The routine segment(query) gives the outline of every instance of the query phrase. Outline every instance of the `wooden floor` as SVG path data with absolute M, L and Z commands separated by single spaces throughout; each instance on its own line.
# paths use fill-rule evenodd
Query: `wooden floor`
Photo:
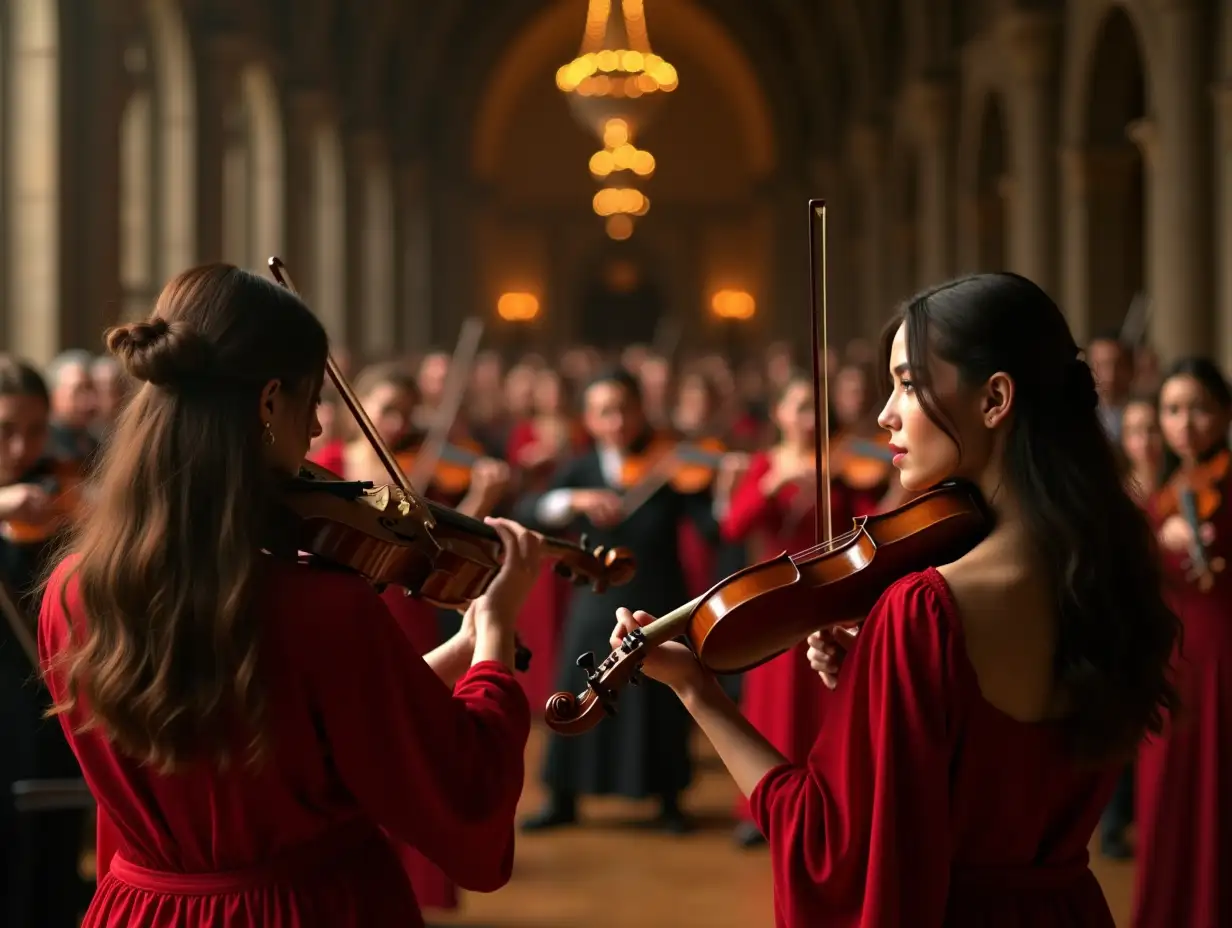
M 766 851 L 741 851 L 732 844 L 730 812 L 735 787 L 704 741 L 698 739 L 699 777 L 687 797 L 688 810 L 700 819 L 698 831 L 683 837 L 668 837 L 636 827 L 655 812 L 653 805 L 596 799 L 582 806 L 583 826 L 539 835 L 519 835 L 513 880 L 506 888 L 492 895 L 465 894 L 459 913 L 427 913 L 430 924 L 496 928 L 620 928 L 635 924 L 644 928 L 678 928 L 695 925 L 719 928 L 773 928 L 772 895 Z M 1133 864 L 1099 859 L 1093 847 L 1094 866 L 1120 928 L 1128 928 Z M 537 810 L 542 795 L 537 782 L 542 732 L 533 733 L 527 756 L 528 781 L 522 803 L 523 815 Z

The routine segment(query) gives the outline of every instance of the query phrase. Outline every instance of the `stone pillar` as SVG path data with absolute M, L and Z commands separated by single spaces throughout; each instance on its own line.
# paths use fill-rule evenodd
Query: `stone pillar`
M 287 94 L 287 150 L 286 171 L 288 195 L 285 202 L 286 218 L 286 253 L 284 257 L 304 297 L 317 313 L 328 313 L 327 307 L 318 304 L 320 296 L 317 280 L 315 233 L 318 220 L 316 172 L 317 144 L 316 134 L 318 126 L 332 114 L 332 101 L 328 94 L 314 89 L 296 88 Z
M 886 142 L 883 130 L 871 125 L 862 124 L 854 127 L 849 136 L 849 160 L 859 181 L 862 197 L 861 266 L 854 271 L 861 276 L 863 301 L 858 309 L 862 322 L 860 328 L 866 337 L 875 337 L 891 312 L 886 287 L 887 257 L 889 243 L 886 226 L 885 180 Z
M 953 264 L 954 221 L 953 216 L 953 170 L 949 147 L 953 144 L 955 111 L 954 88 L 949 82 L 937 80 L 915 82 L 908 90 L 908 103 L 912 124 L 919 146 L 917 191 L 919 207 L 918 226 L 919 265 L 916 284 L 920 287 L 936 285 L 951 275 Z
M 1208 352 L 1214 332 L 1207 283 L 1207 233 L 1203 207 L 1208 203 L 1202 147 L 1202 69 L 1204 59 L 1201 6 L 1194 0 L 1155 0 L 1159 9 L 1159 46 L 1163 53 L 1154 77 L 1152 109 L 1158 121 L 1158 162 L 1150 172 L 1152 193 L 1149 198 L 1149 279 L 1153 304 L 1151 337 L 1163 363 L 1185 354 Z
M 1039 14 L 1016 13 L 1003 17 L 1000 34 L 1002 47 L 1010 66 L 1011 79 L 1007 96 L 1009 169 L 1011 176 L 1008 231 L 1008 268 L 1029 278 L 1054 297 L 1060 296 L 1056 226 L 1058 101 L 1056 79 L 1060 35 L 1055 17 Z
M 1217 317 L 1218 321 L 1217 358 L 1225 370 L 1232 368 L 1232 78 L 1217 85 L 1213 90 L 1215 102 L 1215 119 L 1217 140 L 1215 152 L 1216 164 L 1215 175 L 1219 193 L 1214 201 L 1217 224 L 1215 262 L 1218 278 Z
M 400 165 L 395 172 L 395 183 L 398 208 L 396 212 L 396 253 L 395 276 L 401 347 L 406 352 L 421 352 L 430 348 L 432 336 L 432 275 L 431 232 L 426 192 L 427 186 L 426 165 L 421 158 Z
M 1077 146 L 1062 149 L 1060 156 L 1062 202 L 1061 233 L 1062 251 L 1060 287 L 1061 307 L 1079 344 L 1083 344 L 1091 333 L 1089 295 L 1090 213 L 1088 199 L 1090 180 L 1090 163 L 1085 150 Z
M 228 146 L 228 135 L 242 105 L 239 79 L 248 54 L 246 41 L 240 36 L 228 33 L 214 33 L 202 37 L 201 69 L 197 76 L 199 91 L 199 125 L 197 231 L 199 258 L 203 263 L 224 259 L 225 217 L 224 162 Z
M 360 317 L 360 337 L 357 345 L 369 361 L 392 358 L 397 351 L 392 285 L 393 239 L 389 154 L 385 136 L 378 130 L 366 129 L 348 136 L 348 176 L 352 179 L 354 209 L 349 209 L 348 237 L 352 285 L 350 305 L 357 311 L 351 315 Z

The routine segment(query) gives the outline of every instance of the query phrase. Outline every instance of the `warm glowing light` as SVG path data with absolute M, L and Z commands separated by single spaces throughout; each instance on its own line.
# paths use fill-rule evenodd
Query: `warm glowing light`
M 501 319 L 512 322 L 525 322 L 533 320 L 539 315 L 539 300 L 534 294 L 526 292 L 506 292 L 499 297 L 497 304 L 497 312 Z
M 752 318 L 755 313 L 755 301 L 752 295 L 745 291 L 725 289 L 717 292 L 712 296 L 711 307 L 715 316 L 722 319 L 745 320 Z
M 613 30 L 609 38 L 609 21 L 614 14 L 612 0 L 590 0 L 582 45 L 579 55 L 556 71 L 556 84 L 562 92 L 576 92 L 584 96 L 634 97 L 656 92 L 672 92 L 678 85 L 678 77 L 675 67 L 651 50 L 642 0 L 622 0 L 619 12 L 625 28 Z M 627 40 L 629 47 L 604 47 L 610 37 L 615 41 Z
M 630 143 L 630 129 L 626 120 L 619 118 L 611 118 L 606 121 L 603 131 L 603 143 L 607 149 L 613 150 Z
M 631 171 L 640 177 L 648 177 L 654 173 L 656 162 L 654 156 L 647 151 L 639 149 L 632 144 L 630 128 L 626 120 L 619 118 L 610 118 L 605 123 L 603 129 L 603 139 L 606 150 L 593 154 L 589 162 L 590 172 L 597 178 L 603 178 L 615 171 Z
M 608 236 L 615 241 L 624 241 L 632 236 L 634 228 L 634 221 L 629 215 L 623 214 L 611 215 L 606 221 L 605 228 Z
M 642 216 L 650 210 L 650 200 L 643 193 L 635 188 L 607 187 L 597 191 L 592 200 L 592 208 L 597 215 L 606 217 L 621 214 Z

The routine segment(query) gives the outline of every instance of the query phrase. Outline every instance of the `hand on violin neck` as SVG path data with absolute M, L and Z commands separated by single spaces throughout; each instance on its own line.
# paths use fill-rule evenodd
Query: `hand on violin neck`
M 1158 535 L 1161 546 L 1167 550 L 1179 554 L 1189 553 L 1195 544 L 1195 534 L 1188 521 L 1182 515 L 1174 514 L 1166 519 L 1160 527 Z M 1209 523 L 1203 523 L 1200 527 L 1198 538 L 1203 546 L 1208 546 L 1215 541 L 1215 528 Z
M 853 647 L 859 628 L 831 626 L 809 635 L 807 656 L 812 669 L 818 673 L 824 685 L 833 690 L 837 685 L 837 676 L 847 652 Z
M 492 511 L 505 492 L 509 484 L 510 476 L 508 465 L 501 461 L 490 458 L 481 458 L 471 467 L 470 487 L 465 498 L 458 507 L 458 511 L 475 518 L 482 518 Z
M 683 699 L 705 686 L 712 675 L 702 667 L 692 652 L 684 645 L 678 642 L 666 642 L 647 650 L 642 669 L 647 676 L 669 686 Z M 613 650 L 618 649 L 626 636 L 634 631 L 655 621 L 655 617 L 643 611 L 634 612 L 622 606 L 616 613 L 617 623 L 609 641 Z
M 613 526 L 622 521 L 624 515 L 620 496 L 610 489 L 580 489 L 571 491 L 570 500 L 571 511 L 576 516 L 584 516 L 595 526 L 601 528 Z
M 473 662 L 496 659 L 512 668 L 514 659 L 516 623 L 527 596 L 539 577 L 544 550 L 541 536 L 510 520 L 489 518 L 484 520 L 501 536 L 505 548 L 501 569 L 483 595 L 474 601 L 468 611 L 474 624 L 476 638 Z

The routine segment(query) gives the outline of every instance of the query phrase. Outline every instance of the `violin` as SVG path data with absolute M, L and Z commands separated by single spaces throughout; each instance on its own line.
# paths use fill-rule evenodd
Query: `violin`
M 18 482 L 34 484 L 42 488 L 52 500 L 48 518 L 36 523 L 13 520 L 0 521 L 0 536 L 12 543 L 22 545 L 40 544 L 50 539 L 72 519 L 81 503 L 81 491 L 85 479 L 83 461 L 54 461 L 45 471 Z
M 888 586 L 909 573 L 955 560 L 979 544 L 992 528 L 993 517 L 977 488 L 965 483 L 947 482 L 921 494 L 894 510 L 853 520 L 851 531 L 831 538 L 828 413 L 826 366 L 824 246 L 819 311 L 817 301 L 815 219 L 819 219 L 824 244 L 825 203 L 810 199 L 809 245 L 812 282 L 813 373 L 815 397 L 815 462 L 817 469 L 816 546 L 795 554 L 785 553 L 730 575 L 701 596 L 629 634 L 600 664 L 590 652 L 576 660 L 587 679 L 583 693 L 559 692 L 550 697 L 545 709 L 545 723 L 558 734 L 577 735 L 594 727 L 607 714 L 613 714 L 623 685 L 640 682 L 642 664 L 650 648 L 682 636 L 703 667 L 717 673 L 737 673 L 750 669 L 786 651 L 820 628 L 862 621 Z
M 394 584 L 437 607 L 461 609 L 485 592 L 500 570 L 504 542 L 490 525 L 424 499 L 407 479 L 332 357 L 327 355 L 326 370 L 348 408 L 388 472 L 394 485 L 378 487 L 367 481 L 346 481 L 318 465 L 305 463 L 297 476 L 285 485 L 277 528 L 283 548 L 300 551 L 355 572 L 379 588 Z M 554 538 L 543 538 L 549 556 L 555 560 L 557 572 L 579 584 L 587 583 L 598 592 L 630 581 L 636 569 L 635 557 L 626 549 L 587 548 L 585 539 L 576 543 Z M 277 283 L 295 293 L 281 259 L 271 256 L 268 264 Z M 519 647 L 519 668 L 524 669 L 530 653 Z
M 1153 508 L 1156 517 L 1161 524 L 1173 515 L 1180 515 L 1190 527 L 1193 540 L 1187 560 L 1182 565 L 1188 579 L 1205 592 L 1210 590 L 1217 574 L 1225 570 L 1224 558 L 1210 556 L 1202 537 L 1202 525 L 1210 521 L 1223 504 L 1222 493 L 1227 481 L 1232 452 L 1224 448 L 1205 460 L 1179 469 L 1160 490 L 1156 496 Z
M 464 495 L 470 486 L 471 471 L 475 463 L 488 455 L 480 444 L 468 438 L 453 439 L 441 445 L 434 468 L 430 474 L 427 485 L 444 495 L 454 497 Z M 400 467 L 408 474 L 415 470 L 415 463 L 423 448 L 425 437 L 421 435 L 412 438 L 402 445 L 394 449 L 394 457 Z
M 621 483 L 626 488 L 634 488 L 648 479 L 656 481 L 656 486 L 669 485 L 682 494 L 703 492 L 712 482 L 723 456 L 727 450 L 726 445 L 715 437 L 690 440 L 664 436 L 655 438 L 642 454 L 627 456 L 622 465 Z
M 852 490 L 867 491 L 890 483 L 893 475 L 893 455 L 888 446 L 869 439 L 846 435 L 838 438 L 831 450 L 831 470 Z
M 558 692 L 549 699 L 544 716 L 549 727 L 557 733 L 576 736 L 592 728 L 607 714 L 614 714 L 619 693 L 625 684 L 638 682 L 647 649 L 682 636 L 701 664 L 715 674 L 742 673 L 779 655 L 823 627 L 861 622 L 887 587 L 904 575 L 959 558 L 985 538 L 992 520 L 977 489 L 966 484 L 946 483 L 926 492 L 896 511 L 855 519 L 852 530 L 827 544 L 792 555 L 785 553 L 731 575 L 702 596 L 633 632 L 597 667 L 592 653 L 582 655 L 577 663 L 586 673 L 587 690 L 581 694 Z

